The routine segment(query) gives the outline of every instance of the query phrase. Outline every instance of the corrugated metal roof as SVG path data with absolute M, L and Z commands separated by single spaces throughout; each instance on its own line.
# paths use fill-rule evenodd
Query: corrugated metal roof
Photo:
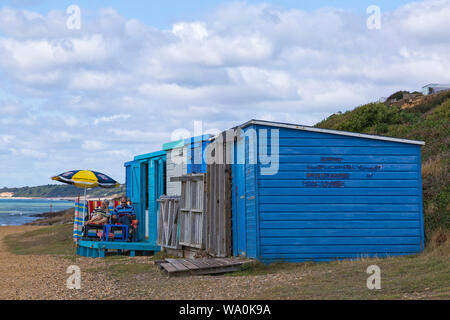
M 326 129 L 317 128 L 308 126 L 298 125 L 286 123 L 276 122 L 261 120 L 251 120 L 237 127 L 244 128 L 251 125 L 260 125 L 278 127 L 315 132 L 331 134 L 363 138 L 396 142 L 409 144 L 424 145 L 426 143 L 422 141 L 410 140 L 398 138 L 382 136 L 342 131 Z

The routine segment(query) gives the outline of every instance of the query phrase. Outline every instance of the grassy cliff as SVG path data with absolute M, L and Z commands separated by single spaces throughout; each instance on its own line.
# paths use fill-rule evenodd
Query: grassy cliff
M 422 148 L 422 165 L 425 229 L 427 239 L 431 239 L 431 234 L 438 230 L 446 231 L 450 230 L 450 172 L 450 91 L 428 97 L 414 107 L 405 109 L 380 103 L 373 103 L 361 106 L 351 111 L 333 115 L 316 125 L 315 127 L 363 133 L 426 141 L 426 145 Z

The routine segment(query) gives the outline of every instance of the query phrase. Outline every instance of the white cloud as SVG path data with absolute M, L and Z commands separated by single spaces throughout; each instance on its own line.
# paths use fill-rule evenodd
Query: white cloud
M 84 141 L 84 142 L 81 146 L 82 149 L 89 151 L 97 151 L 105 148 L 105 146 L 102 142 L 94 140 L 86 140 L 88 141 Z
M 203 40 L 208 36 L 208 32 L 204 23 L 177 23 L 173 25 L 172 31 L 174 34 L 182 39 L 189 40 Z
M 13 101 L 0 101 L 0 116 L 13 116 L 19 114 L 21 110 L 22 112 L 22 107 L 17 103 Z
M 0 135 L 0 146 L 4 147 L 5 146 L 11 144 L 15 138 L 15 136 L 11 135 Z
M 10 150 L 13 156 L 18 157 L 19 157 L 26 160 L 29 159 L 33 160 L 35 159 L 39 159 L 39 160 L 43 159 L 47 157 L 47 153 L 38 150 L 30 149 L 25 149 L 27 148 L 21 149 L 11 148 Z
M 97 125 L 103 122 L 112 122 L 118 120 L 126 120 L 130 118 L 132 116 L 128 114 L 117 114 L 119 115 L 108 116 L 95 119 L 94 124 Z
M 119 87 L 127 81 L 127 77 L 121 74 L 117 74 L 98 72 L 86 71 L 82 71 L 74 76 L 71 80 L 70 78 L 69 88 L 75 90 L 79 90 L 94 91 L 112 89 Z

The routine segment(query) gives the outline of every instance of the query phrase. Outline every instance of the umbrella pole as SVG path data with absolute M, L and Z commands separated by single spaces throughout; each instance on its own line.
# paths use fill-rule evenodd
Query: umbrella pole
M 86 210 L 87 202 L 86 204 L 87 199 L 85 198 L 87 198 L 86 191 L 86 186 L 84 189 L 84 199 L 83 214 L 85 220 L 86 216 Z

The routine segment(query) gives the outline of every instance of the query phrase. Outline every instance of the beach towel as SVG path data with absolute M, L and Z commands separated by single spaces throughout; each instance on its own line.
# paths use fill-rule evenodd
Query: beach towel
M 87 207 L 81 203 L 77 202 L 76 204 L 75 202 L 75 216 L 74 223 L 73 238 L 75 242 L 78 242 L 79 240 L 83 235 L 83 228 L 85 220 L 84 212 L 84 208 L 86 208 L 86 214 L 87 212 Z

